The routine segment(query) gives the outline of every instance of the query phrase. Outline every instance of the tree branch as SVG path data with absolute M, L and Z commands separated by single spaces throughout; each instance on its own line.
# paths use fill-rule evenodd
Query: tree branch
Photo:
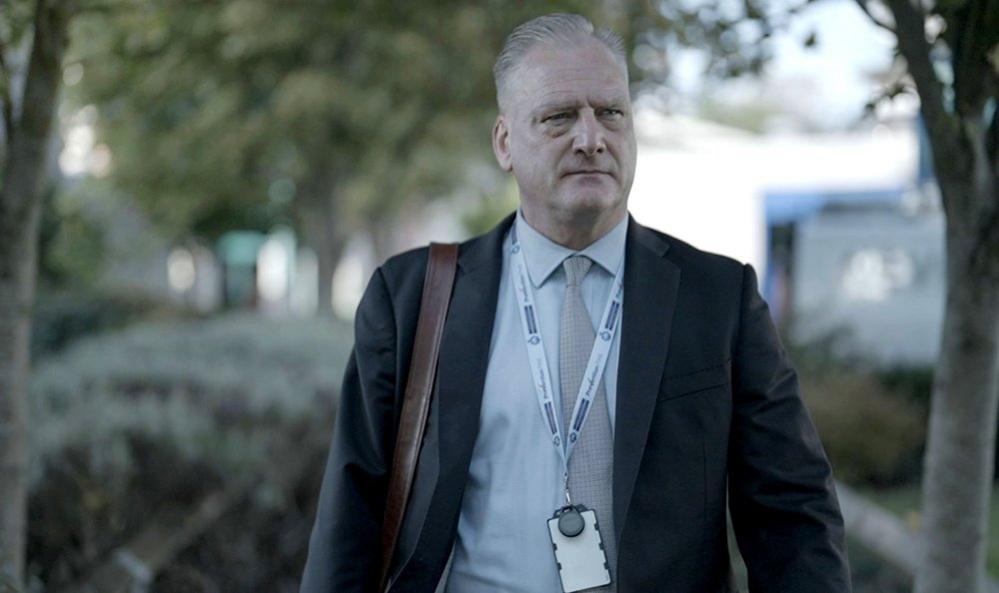
M 986 189 L 985 202 L 984 206 L 989 213 L 990 219 L 984 229 L 983 235 L 993 237 L 990 255 L 993 259 L 999 256 L 999 233 L 995 233 L 999 226 L 999 73 L 994 69 L 986 56 L 986 63 L 989 67 L 987 71 L 986 93 L 991 95 L 992 112 L 991 119 L 987 119 L 988 114 L 985 108 L 988 98 L 983 101 L 983 113 L 979 116 L 986 125 L 982 138 L 983 184 Z M 997 48 L 992 59 L 996 60 L 999 67 L 999 48 Z
M 147 10 L 151 8 L 166 7 L 171 11 L 192 10 L 217 10 L 220 4 L 212 2 L 185 1 L 177 2 L 158 2 L 148 3 L 123 0 L 81 0 L 74 14 L 102 14 L 117 15 L 125 11 Z M 282 0 L 274 3 L 284 7 L 318 9 L 328 9 L 330 5 L 322 0 Z
M 10 145 L 14 124 L 13 117 L 13 107 L 10 90 L 10 77 L 8 68 L 6 64 L 5 56 L 6 46 L 0 38 L 0 119 L 2 119 L 4 144 Z
M 986 152 L 991 172 L 997 179 L 997 185 L 999 185 L 999 97 L 997 97 L 994 105 L 991 122 L 985 134 L 985 142 Z
M 942 84 L 936 74 L 931 59 L 931 46 L 927 39 L 924 25 L 925 17 L 921 9 L 914 5 L 911 0 L 886 0 L 896 22 L 896 35 L 900 51 L 905 58 L 921 99 L 921 109 L 930 129 L 937 130 L 943 127 L 950 127 L 949 134 L 954 135 L 953 125 L 944 104 Z
M 21 108 L 14 137 L 8 139 L 8 149 L 3 168 L 3 184 L 0 188 L 0 236 L 15 236 L 2 226 L 25 220 L 28 211 L 39 198 L 38 192 L 44 172 L 44 166 L 61 78 L 61 64 L 68 38 L 69 2 L 58 1 L 41 1 L 36 10 L 33 26 L 34 32 L 21 101 Z
M 899 49 L 907 64 L 907 69 L 915 84 L 920 100 L 920 109 L 932 147 L 935 173 L 941 185 L 944 210 L 950 212 L 949 199 L 962 199 L 946 191 L 952 181 L 960 181 L 960 171 L 972 155 L 965 155 L 959 139 L 960 130 L 955 117 L 947 110 L 944 99 L 943 85 L 935 72 L 931 57 L 931 45 L 926 38 L 925 16 L 921 8 L 912 3 L 917 0 L 885 0 L 894 18 Z
M 996 0 L 972 0 L 955 16 L 964 22 L 958 21 L 961 29 L 954 39 L 953 58 L 955 101 L 955 111 L 963 118 L 981 119 L 990 84 L 992 80 L 987 54 L 990 48 L 989 22 L 991 11 L 999 11 Z
M 866 0 L 854 0 L 858 6 L 865 14 L 873 24 L 885 30 L 897 35 L 896 29 L 892 26 L 876 17 L 870 10 L 867 4 Z

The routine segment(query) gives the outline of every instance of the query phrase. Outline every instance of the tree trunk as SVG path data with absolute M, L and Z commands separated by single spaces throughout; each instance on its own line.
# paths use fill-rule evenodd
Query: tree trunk
M 916 593 L 975 593 L 985 591 L 985 564 L 990 496 L 992 488 L 997 399 L 999 395 L 999 282 L 996 258 L 989 235 L 999 230 L 980 227 L 980 220 L 961 225 L 959 212 L 951 212 L 948 218 L 947 241 L 947 296 L 940 355 L 935 374 L 923 483 L 923 528 L 926 544 L 924 559 L 917 574 Z M 983 202 L 997 196 L 981 196 Z
M 378 218 L 369 220 L 367 225 L 373 253 L 373 262 L 374 266 L 379 266 L 385 262 L 388 258 L 396 253 L 397 249 L 396 242 L 399 224 L 395 217 L 388 213 L 386 215 Z M 365 278 L 370 274 L 366 273 Z
M 924 554 L 916 578 L 915 593 L 982 593 L 985 589 L 985 560 L 993 470 L 999 373 L 999 197 L 995 135 L 999 130 L 999 120 L 994 113 L 991 125 L 986 123 L 987 111 L 990 42 L 994 9 L 987 1 L 971 3 L 947 22 L 958 30 L 962 42 L 949 47 L 954 84 L 945 87 L 936 71 L 922 3 L 905 0 L 885 0 L 894 18 L 893 30 L 920 98 L 920 109 L 930 141 L 934 169 L 947 221 L 946 236 L 947 294 L 938 362 L 935 371 L 923 481 L 923 511 Z
M 347 242 L 347 234 L 336 208 L 335 197 L 305 199 L 300 209 L 301 215 L 300 219 L 304 242 L 316 252 L 318 273 L 318 315 L 332 315 L 332 280 Z M 331 193 L 330 188 L 326 188 L 325 194 Z
M 37 249 L 42 187 L 51 126 L 61 77 L 61 63 L 65 48 L 69 8 L 63 3 L 40 0 L 36 8 L 33 38 L 20 119 L 12 123 L 0 197 L 0 347 L 0 502 L 0 584 L 6 582 L 16 590 L 23 587 L 26 523 L 27 477 L 27 384 L 29 360 L 30 324 L 37 272 Z

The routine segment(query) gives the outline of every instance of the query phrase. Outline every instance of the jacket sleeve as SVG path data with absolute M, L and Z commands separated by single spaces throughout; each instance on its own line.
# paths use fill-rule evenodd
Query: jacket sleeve
M 396 331 L 392 305 L 384 277 L 379 267 L 373 276 L 358 307 L 355 319 L 355 343 L 345 371 L 332 439 L 299 593 L 358 593 L 375 591 L 380 553 L 380 531 L 386 496 L 388 477 L 395 439 L 396 361 Z
M 830 467 L 815 429 L 801 400 L 797 376 L 772 322 L 767 305 L 758 292 L 756 275 L 751 266 L 744 265 L 739 327 L 733 354 L 733 387 L 734 407 L 729 457 L 729 505 L 739 549 L 747 565 L 750 592 L 843 593 L 851 590 L 845 547 L 843 522 L 836 496 Z

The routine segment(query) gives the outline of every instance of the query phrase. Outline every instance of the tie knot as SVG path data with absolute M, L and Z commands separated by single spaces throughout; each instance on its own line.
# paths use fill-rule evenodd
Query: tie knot
M 564 260 L 563 265 L 565 272 L 568 286 L 578 286 L 587 273 L 591 266 L 592 262 L 588 257 L 579 255 L 569 257 Z

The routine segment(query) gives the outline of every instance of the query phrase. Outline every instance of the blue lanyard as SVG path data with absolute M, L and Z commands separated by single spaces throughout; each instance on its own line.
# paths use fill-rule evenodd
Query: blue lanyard
M 511 272 L 514 290 L 518 301 L 524 336 L 528 352 L 534 386 L 542 416 L 550 432 L 552 443 L 561 458 L 565 484 L 568 479 L 568 461 L 581 433 L 604 372 L 614 337 L 620 325 L 623 297 L 623 259 L 616 272 L 610 296 L 606 304 L 591 352 L 575 402 L 567 437 L 563 440 L 561 427 L 554 408 L 551 376 L 538 320 L 538 313 L 523 254 L 514 228 L 511 232 L 512 244 L 511 250 L 512 260 Z

